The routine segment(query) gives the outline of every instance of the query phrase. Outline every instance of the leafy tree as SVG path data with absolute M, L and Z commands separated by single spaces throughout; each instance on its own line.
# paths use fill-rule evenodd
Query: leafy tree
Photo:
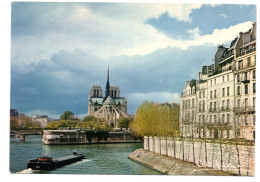
M 90 144 L 92 142 L 92 138 L 95 136 L 95 132 L 93 131 L 87 131 L 86 134 L 86 136 Z
M 60 122 L 61 121 L 54 121 L 47 123 L 46 129 L 47 128 L 55 129 L 60 127 L 58 126 Z
M 128 129 L 130 121 L 131 120 L 125 117 L 121 117 L 118 119 L 118 123 L 119 129 L 120 127 L 122 132 L 122 128 L 124 128 Z
M 98 119 L 96 117 L 89 115 L 88 115 L 84 117 L 83 120 L 84 121 L 96 121 Z
M 70 119 L 71 116 L 75 114 L 74 113 L 70 111 L 66 111 L 61 115 L 60 119 L 62 120 L 66 120 Z
M 137 133 L 138 134 L 142 136 L 165 136 L 163 137 L 172 136 L 177 136 L 179 131 L 179 110 L 177 106 L 175 105 L 171 106 L 167 105 L 154 104 L 153 102 L 144 102 L 138 109 L 136 113 L 136 116 L 133 122 L 132 126 Z
M 10 116 L 10 128 L 11 130 L 15 130 L 19 128 L 19 118 L 14 116 Z

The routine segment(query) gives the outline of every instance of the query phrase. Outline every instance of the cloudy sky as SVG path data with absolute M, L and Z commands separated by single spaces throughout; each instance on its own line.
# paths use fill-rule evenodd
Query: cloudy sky
M 152 100 L 156 102 L 179 102 L 179 96 L 183 89 L 185 80 L 195 79 L 202 66 L 212 64 L 213 57 L 218 45 L 223 44 L 227 46 L 241 32 L 248 31 L 256 19 L 256 5 L 239 5 L 167 4 L 153 4 L 99 3 L 45 3 L 13 2 L 11 12 L 11 108 L 16 108 L 20 113 L 24 113 L 30 116 L 34 114 L 47 114 L 53 118 L 58 118 L 65 110 L 69 110 L 83 118 L 87 113 L 88 95 L 92 85 L 101 85 L 104 93 L 108 64 L 110 68 L 110 85 L 119 85 L 121 96 L 127 96 L 129 114 L 135 114 L 137 108 L 144 100 Z

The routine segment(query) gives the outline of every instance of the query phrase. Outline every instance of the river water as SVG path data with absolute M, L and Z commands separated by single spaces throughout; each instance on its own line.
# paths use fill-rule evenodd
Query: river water
M 103 144 L 81 145 L 46 145 L 42 144 L 40 135 L 30 135 L 26 137 L 26 141 L 22 142 L 18 139 L 10 139 L 10 172 L 15 173 L 28 173 L 61 174 L 109 174 L 122 175 L 120 174 L 129 175 L 159 175 L 160 173 L 156 171 L 139 164 L 127 158 L 134 150 L 138 148 L 142 148 L 142 143 L 120 144 Z M 74 151 L 81 154 L 85 154 L 85 159 L 76 163 L 59 168 L 55 170 L 49 171 L 39 171 L 28 169 L 26 169 L 29 160 L 42 156 L 50 156 L 54 158 L 62 157 L 67 155 L 71 155 Z

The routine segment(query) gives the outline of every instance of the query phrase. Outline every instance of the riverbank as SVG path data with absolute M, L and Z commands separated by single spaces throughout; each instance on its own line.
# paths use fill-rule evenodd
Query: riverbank
M 96 132 L 92 131 L 76 130 L 43 130 L 42 141 L 44 144 L 49 145 L 69 145 L 90 144 L 96 144 L 123 143 L 142 143 L 142 139 L 140 138 L 136 138 L 132 132 Z
M 182 161 L 182 160 L 172 158 L 172 157 L 165 156 L 154 153 L 153 152 L 145 151 L 142 149 L 136 149 L 135 151 L 128 156 L 128 158 L 134 161 L 144 165 L 160 172 L 164 174 L 173 175 L 186 175 L 217 176 L 231 176 L 231 174 L 226 172 L 221 171 L 211 168 L 200 167 L 191 163 Z

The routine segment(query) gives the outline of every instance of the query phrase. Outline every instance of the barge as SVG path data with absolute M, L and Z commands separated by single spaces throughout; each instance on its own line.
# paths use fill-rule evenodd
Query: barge
M 38 157 L 37 159 L 31 160 L 30 161 L 27 165 L 27 169 L 30 168 L 33 170 L 53 170 L 60 167 L 73 163 L 74 163 L 81 160 L 82 159 L 84 159 L 84 155 L 80 154 L 78 154 L 75 152 L 71 155 L 55 159 L 52 159 L 52 157 L 44 156 L 46 157 Z

